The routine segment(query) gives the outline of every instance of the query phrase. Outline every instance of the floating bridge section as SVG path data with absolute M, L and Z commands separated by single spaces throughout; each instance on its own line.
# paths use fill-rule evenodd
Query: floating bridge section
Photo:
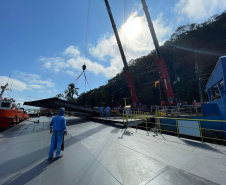
M 99 110 L 97 109 L 92 108 L 78 105 L 74 103 L 63 100 L 56 98 L 51 98 L 47 99 L 44 99 L 35 101 L 25 102 L 24 101 L 24 105 L 29 106 L 40 107 L 45 108 L 58 109 L 62 107 L 64 107 L 66 111 L 70 111 L 82 113 L 87 113 L 86 115 L 94 115 L 99 114 Z M 86 114 L 82 114 L 84 115 Z

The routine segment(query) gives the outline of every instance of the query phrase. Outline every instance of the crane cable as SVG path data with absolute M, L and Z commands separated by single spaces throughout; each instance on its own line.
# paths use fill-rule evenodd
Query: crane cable
M 76 85 L 77 82 L 81 76 L 84 72 L 84 70 L 72 83 Z
M 85 83 L 87 83 L 88 86 L 91 91 L 91 89 L 87 79 L 85 72 L 84 71 Z
M 86 32 L 85 40 L 84 53 L 86 59 L 87 57 L 87 50 L 88 44 L 89 32 L 90 18 L 91 4 L 91 0 L 89 0 L 88 9 L 87 19 Z
M 85 42 L 84 49 L 84 57 L 87 58 L 87 52 L 88 54 L 87 50 L 88 46 L 89 32 L 90 18 L 91 4 L 91 0 L 89 0 L 88 7 L 87 19 L 86 30 Z M 85 71 L 83 71 L 84 73 L 83 72 L 85 79 L 85 94 L 86 92 L 86 82 L 88 85 L 88 82 L 86 78 Z M 86 103 L 87 105 L 87 100 Z
M 91 6 L 91 0 L 89 0 L 88 9 L 87 19 L 86 32 L 85 40 L 84 51 L 85 58 L 87 58 L 87 48 L 88 44 L 89 32 L 90 16 Z M 85 71 L 83 69 L 83 71 L 72 83 L 76 85 L 76 83 L 77 83 L 79 79 L 82 75 L 84 72 L 85 80 L 86 80 L 85 83 L 85 92 L 86 90 L 86 82 L 87 80 L 85 75 Z M 62 95 L 67 89 L 67 88 L 61 93 Z M 88 85 L 88 82 L 87 83 Z
M 77 83 L 79 79 L 82 75 L 84 72 L 84 71 L 72 82 L 76 87 L 76 83 Z M 59 94 L 64 94 L 67 89 L 67 88 L 61 93 Z
M 126 20 L 127 8 L 126 10 L 127 6 L 127 2 L 128 1 L 124 0 L 124 49 L 125 51 L 126 37 L 125 38 L 126 30 Z
M 85 80 L 85 94 L 86 92 L 86 78 Z M 84 76 L 85 78 L 85 74 L 84 72 Z

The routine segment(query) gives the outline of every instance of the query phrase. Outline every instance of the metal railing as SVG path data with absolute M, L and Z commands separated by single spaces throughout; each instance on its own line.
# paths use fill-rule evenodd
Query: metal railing
M 158 116 L 172 116 L 187 115 L 202 115 L 202 111 L 201 107 L 197 106 L 193 106 L 189 107 L 181 108 L 177 108 L 167 109 L 163 108 L 163 110 L 161 110 L 155 111 L 155 115 Z
M 203 143 L 205 139 L 209 139 L 222 141 L 226 141 L 224 138 L 226 138 L 226 131 L 222 129 L 222 127 L 226 129 L 226 125 L 222 125 L 226 123 L 226 121 L 222 120 L 217 120 L 199 119 L 177 118 L 168 117 L 156 116 L 151 116 L 149 112 L 133 111 L 130 112 L 130 114 L 125 114 L 124 110 L 123 112 L 123 122 L 127 128 L 130 127 L 129 122 L 134 120 L 135 124 L 136 125 L 132 125 L 132 127 L 138 128 L 142 128 L 148 132 L 150 130 L 154 130 L 160 134 L 163 132 L 168 132 L 173 133 L 180 137 L 180 135 L 186 135 L 196 137 L 200 137 Z M 182 128 L 182 130 L 187 129 L 188 132 L 188 129 L 193 129 L 192 132 L 195 132 L 195 130 L 199 130 L 200 135 L 194 135 L 185 133 L 181 133 Z M 187 125 L 179 125 L 178 122 L 186 122 Z M 192 123 L 196 123 L 197 127 L 192 126 L 191 127 Z M 151 122 L 150 120 L 151 118 L 155 120 L 155 122 Z M 221 129 L 217 129 L 213 128 L 214 127 L 220 127 Z M 213 135 L 217 137 L 209 137 Z M 207 123 L 212 123 L 208 126 Z M 212 128 L 207 127 L 212 126 Z

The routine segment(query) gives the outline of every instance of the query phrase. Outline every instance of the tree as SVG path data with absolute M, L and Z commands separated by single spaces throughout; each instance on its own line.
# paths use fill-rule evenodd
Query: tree
M 74 104 L 77 100 L 78 99 L 74 97 L 74 95 L 79 96 L 78 93 L 78 91 L 76 91 L 80 88 L 76 88 L 75 84 L 74 83 L 70 83 L 65 91 L 64 90 L 65 95 L 65 99 L 68 101 L 74 102 Z
M 64 92 L 64 94 L 62 93 L 57 94 L 55 97 L 61 99 L 69 101 L 75 103 L 77 102 L 77 98 L 74 97 L 74 95 L 79 96 L 78 93 L 78 89 L 80 88 L 76 88 L 75 84 L 71 83 L 69 83 L 67 88 Z
M 55 97 L 60 99 L 64 99 L 64 94 L 62 93 L 60 93 L 55 96 Z

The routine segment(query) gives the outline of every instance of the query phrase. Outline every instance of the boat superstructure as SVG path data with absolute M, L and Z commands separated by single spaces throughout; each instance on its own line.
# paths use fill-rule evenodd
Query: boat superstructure
M 4 92 L 10 89 L 6 89 L 8 88 L 8 82 L 5 86 L 1 86 L 0 103 L 0 128 L 6 128 L 12 125 L 14 125 L 24 120 L 25 119 L 29 118 L 29 117 L 26 112 L 25 112 L 23 108 L 20 108 L 20 103 L 16 104 L 15 100 L 12 98 L 3 97 Z

